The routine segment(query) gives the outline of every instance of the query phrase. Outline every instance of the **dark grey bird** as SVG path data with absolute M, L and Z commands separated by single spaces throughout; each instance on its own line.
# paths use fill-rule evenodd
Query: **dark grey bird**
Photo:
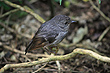
M 41 26 L 35 34 L 35 35 L 32 39 L 28 46 L 27 47 L 25 51 L 25 55 L 28 51 L 36 49 L 43 47 L 48 47 L 57 46 L 57 44 L 59 44 L 65 37 L 68 32 L 70 24 L 76 21 L 72 21 L 68 16 L 64 15 L 58 15 L 54 17 L 50 20 L 42 24 Z

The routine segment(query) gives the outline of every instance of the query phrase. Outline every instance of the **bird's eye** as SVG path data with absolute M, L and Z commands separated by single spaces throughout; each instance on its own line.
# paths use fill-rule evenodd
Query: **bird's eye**
M 65 22 L 65 25 L 69 23 L 67 22 Z

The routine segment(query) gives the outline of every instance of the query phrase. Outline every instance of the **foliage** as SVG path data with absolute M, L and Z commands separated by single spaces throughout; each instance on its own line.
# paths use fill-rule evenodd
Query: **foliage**
M 6 10 L 10 10 L 12 8 L 10 7 L 6 4 L 4 2 L 0 2 L 0 7 L 2 7 Z

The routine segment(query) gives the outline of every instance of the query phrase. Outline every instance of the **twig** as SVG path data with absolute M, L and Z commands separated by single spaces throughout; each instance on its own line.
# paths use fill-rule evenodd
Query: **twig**
M 99 38 L 98 41 L 101 41 L 102 39 L 110 29 L 110 26 L 106 28 Z
M 42 67 L 37 70 L 31 73 L 36 73 L 45 67 L 48 63 L 49 62 L 45 63 Z
M 76 48 L 73 52 L 66 55 L 59 56 L 55 56 L 46 58 L 43 58 L 37 61 L 30 62 L 15 64 L 6 64 L 2 69 L 1 67 L 0 72 L 4 72 L 6 70 L 10 68 L 24 67 L 27 67 L 36 65 L 48 62 L 53 61 L 57 61 L 57 60 L 61 61 L 62 60 L 66 60 L 71 58 L 75 56 L 77 55 L 75 54 L 83 54 L 88 55 L 95 58 L 96 59 L 101 61 L 110 63 L 110 58 L 105 56 L 102 56 L 92 51 L 88 50 L 80 49 L 81 48 Z
M 19 50 L 15 49 L 14 49 L 6 45 L 3 45 L 2 41 L 0 44 L 0 46 L 3 46 L 4 48 L 13 52 L 19 53 L 24 55 L 26 53 Z M 49 55 L 41 54 L 39 54 L 35 55 L 37 54 L 27 53 L 27 56 L 36 57 L 49 57 Z
M 60 73 L 61 71 L 61 66 L 59 61 L 56 61 L 56 63 L 58 67 L 58 72 Z
M 27 38 L 31 38 L 31 36 L 26 34 L 19 33 L 13 29 L 4 24 L 0 22 L 0 25 L 5 28 L 7 28 L 5 29 L 17 35 L 17 37 L 18 37 L 22 36 Z
M 11 13 L 18 11 L 20 9 L 15 9 L 13 10 L 12 10 L 8 12 L 7 12 L 4 14 L 0 16 L 1 19 L 3 17 L 10 14 Z
M 25 60 L 28 60 L 29 62 L 33 61 L 26 56 L 28 55 L 20 55 L 25 58 L 27 59 Z
M 110 18 L 105 15 L 99 8 L 95 6 L 92 0 L 89 0 L 94 9 L 96 9 L 101 15 L 102 16 L 107 20 L 110 22 Z
M 16 31 L 15 31 L 4 24 L 0 22 L 0 25 L 9 31 L 13 33 L 16 33 Z
M 36 18 L 36 19 L 42 23 L 46 22 L 45 21 L 44 19 L 37 14 L 32 11 L 31 10 L 21 6 L 10 2 L 8 0 L 4 0 L 5 3 L 15 8 L 17 8 L 30 14 Z
M 80 2 L 69 0 L 68 0 L 69 2 L 78 7 L 87 8 L 88 6 Z

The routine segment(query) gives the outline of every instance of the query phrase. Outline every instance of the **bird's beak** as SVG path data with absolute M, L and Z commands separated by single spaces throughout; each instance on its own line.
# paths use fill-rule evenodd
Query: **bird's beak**
M 77 22 L 75 21 L 71 21 L 71 23 Z

